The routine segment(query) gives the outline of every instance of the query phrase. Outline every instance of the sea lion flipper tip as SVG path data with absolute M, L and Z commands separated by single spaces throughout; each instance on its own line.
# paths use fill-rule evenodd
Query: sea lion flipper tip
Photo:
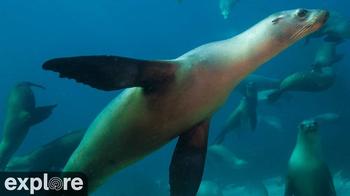
M 53 104 L 55 105 L 43 106 L 39 107 L 35 108 L 35 109 L 31 114 L 30 120 L 30 124 L 33 125 L 37 124 L 43 121 L 49 117 L 51 115 L 54 108 L 57 107 L 57 104 Z
M 172 196 L 179 195 L 196 195 L 199 188 L 201 182 L 204 169 L 205 161 L 207 150 L 208 136 L 209 122 L 210 121 L 206 120 L 194 126 L 191 130 L 187 131 L 180 136 L 178 141 L 171 161 L 169 178 L 170 182 L 170 191 Z
M 49 60 L 43 64 L 43 69 L 58 72 L 61 78 L 67 78 L 74 79 L 78 82 L 86 84 L 90 86 L 101 90 L 110 91 L 130 87 L 147 87 L 149 86 L 163 84 L 174 79 L 175 77 L 176 63 L 168 61 L 155 61 L 139 60 L 130 58 L 115 56 L 82 56 L 78 57 L 60 58 Z

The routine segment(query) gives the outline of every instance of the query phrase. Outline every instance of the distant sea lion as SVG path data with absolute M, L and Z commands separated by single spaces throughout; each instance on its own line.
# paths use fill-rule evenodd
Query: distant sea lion
M 5 122 L 0 145 L 0 170 L 4 170 L 8 162 L 20 146 L 25 138 L 27 134 L 30 127 L 43 121 L 48 118 L 51 114 L 56 105 L 45 106 L 41 107 L 36 107 L 35 98 L 31 87 L 36 87 L 44 89 L 44 87 L 39 85 L 28 82 L 21 82 L 14 87 L 11 91 L 7 102 Z
M 336 53 L 336 49 L 337 45 L 334 43 L 323 43 L 317 51 L 314 62 L 312 65 L 312 68 L 318 70 L 322 69 L 322 68 L 331 66 L 336 63 L 343 59 L 344 55 L 342 54 L 338 54 Z
M 231 132 L 239 132 L 241 128 L 242 128 L 246 127 L 247 123 L 249 125 L 251 130 L 255 130 L 256 129 L 257 121 L 257 115 L 256 111 L 257 107 L 257 91 L 256 87 L 254 83 L 249 83 L 246 87 L 246 91 L 245 96 L 243 96 L 238 106 L 230 115 L 224 125 L 222 129 L 214 141 L 214 144 L 221 144 L 224 140 L 227 134 Z
M 233 8 L 235 4 L 236 4 L 238 0 L 221 0 L 219 1 L 219 5 L 221 12 L 221 13 L 225 20 L 226 19 L 227 19 Z
M 220 188 L 215 182 L 211 181 L 203 181 L 200 186 L 198 193 L 196 196 L 223 196 L 222 192 Z
M 312 120 L 316 122 L 321 125 L 326 124 L 333 123 L 339 120 L 340 117 L 339 114 L 333 113 L 323 113 L 325 114 L 320 114 L 316 116 L 311 118 L 310 120 Z
M 312 38 L 324 38 L 324 41 L 328 42 L 332 42 L 338 44 L 342 42 L 347 39 L 350 39 L 350 20 L 344 16 L 336 12 L 331 11 L 333 12 L 330 12 L 330 16 L 328 22 L 318 31 L 308 36 L 306 41 L 308 44 L 308 41 Z
M 274 102 L 278 100 L 282 94 L 288 91 L 311 92 L 318 92 L 323 91 L 328 89 L 334 84 L 335 80 L 335 74 L 333 70 L 333 68 L 329 67 L 327 68 L 323 68 L 322 71 L 317 71 L 313 70 L 304 72 L 298 72 L 288 76 L 282 81 L 279 88 L 273 91 L 268 95 L 268 99 L 270 102 Z
M 81 141 L 84 135 L 85 130 L 79 130 L 67 134 L 29 153 L 23 156 L 17 156 L 13 158 L 9 162 L 6 167 L 6 171 L 23 171 L 27 172 L 34 171 L 61 171 L 69 158 L 73 152 L 77 147 Z
M 246 85 L 249 83 L 255 83 L 255 85 L 258 91 L 262 91 L 270 89 L 274 89 L 278 88 L 281 81 L 280 79 L 272 78 L 260 75 L 254 74 L 252 74 L 248 76 L 243 80 L 239 83 L 235 90 L 243 94 L 244 94 L 246 89 Z
M 223 104 L 233 89 L 240 81 L 278 53 L 306 35 L 319 29 L 326 21 L 328 17 L 328 12 L 320 10 L 312 10 L 299 9 L 286 11 L 271 15 L 248 30 L 230 39 L 206 44 L 190 51 L 174 60 L 154 61 L 140 60 L 115 56 L 89 56 L 53 59 L 43 65 L 44 69 L 59 72 L 61 77 L 72 78 L 96 88 L 104 90 L 113 90 L 128 88 L 105 108 L 92 123 L 82 141 L 65 166 L 64 171 L 79 171 L 85 173 L 89 180 L 89 192 L 92 192 L 106 181 L 112 174 L 145 157 L 178 136 L 180 136 L 176 146 L 170 167 L 170 189 L 171 195 L 195 195 L 200 184 L 203 172 L 206 154 L 209 123 L 211 117 Z
M 208 161 L 212 163 L 213 164 L 219 165 L 223 165 L 226 167 L 224 168 L 229 168 L 230 170 L 234 170 L 243 168 L 247 166 L 248 162 L 244 160 L 239 158 L 231 151 L 223 145 L 215 144 L 217 145 L 212 145 L 208 147 Z
M 289 160 L 288 167 L 288 172 L 285 191 L 285 196 L 335 196 L 336 194 L 334 186 L 332 177 L 328 167 L 322 158 L 320 139 L 317 123 L 314 121 L 303 121 L 299 127 L 299 131 L 297 140 L 296 145 Z

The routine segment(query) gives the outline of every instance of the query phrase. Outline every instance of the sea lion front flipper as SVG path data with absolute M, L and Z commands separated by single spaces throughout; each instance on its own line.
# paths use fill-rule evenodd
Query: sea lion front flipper
M 43 69 L 58 72 L 62 78 L 67 78 L 74 79 L 77 81 L 98 89 L 108 91 L 116 90 L 129 87 L 138 87 L 153 88 L 174 80 L 176 69 L 178 66 L 175 62 L 169 61 L 155 61 L 139 60 L 130 58 L 114 56 L 80 56 L 82 57 L 59 58 L 50 60 L 44 63 Z
M 44 106 L 35 108 L 33 112 L 31 112 L 30 123 L 32 125 L 38 124 L 46 119 L 51 115 L 53 110 L 57 105 L 50 105 L 48 106 Z
M 207 150 L 208 136 L 209 124 L 209 120 L 207 120 L 197 124 L 192 128 L 181 135 L 178 140 L 172 159 L 169 170 L 170 196 L 195 196 L 199 188 L 201 182 L 204 169 L 205 162 Z

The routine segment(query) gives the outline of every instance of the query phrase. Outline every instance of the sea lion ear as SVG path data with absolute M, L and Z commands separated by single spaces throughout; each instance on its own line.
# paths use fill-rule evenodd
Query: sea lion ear
M 277 24 L 279 21 L 283 19 L 283 16 L 281 15 L 272 20 L 273 25 L 274 24 Z

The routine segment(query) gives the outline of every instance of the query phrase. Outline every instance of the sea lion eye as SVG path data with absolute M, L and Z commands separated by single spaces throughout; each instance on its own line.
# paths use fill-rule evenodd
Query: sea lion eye
M 300 9 L 297 14 L 298 17 L 303 18 L 308 14 L 308 11 L 304 9 Z

